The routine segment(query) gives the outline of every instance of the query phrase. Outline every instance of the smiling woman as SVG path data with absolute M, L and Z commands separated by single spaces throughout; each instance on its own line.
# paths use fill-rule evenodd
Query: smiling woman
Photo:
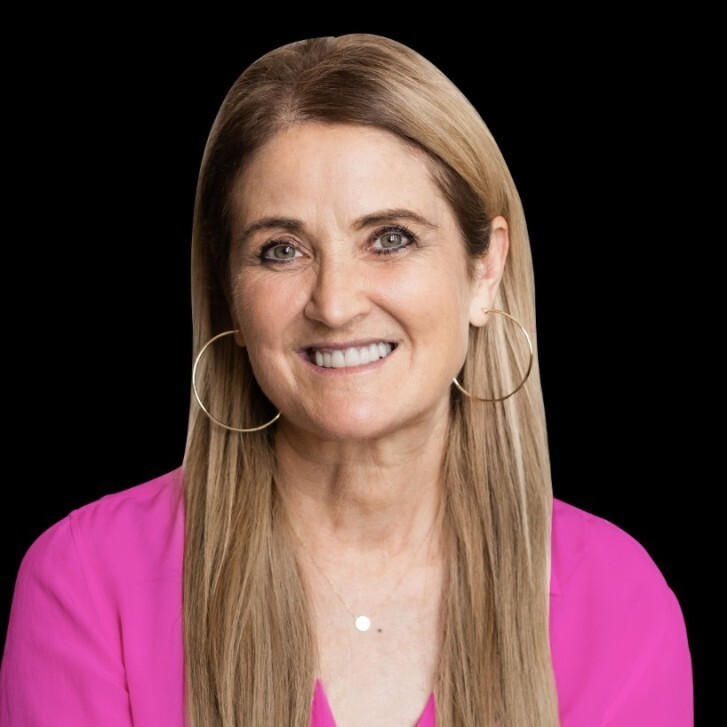
M 195 201 L 192 268 L 194 357 L 187 447 L 181 467 L 73 511 L 34 541 L 19 571 L 0 680 L 0 724 L 99 724 L 147 727 L 410 725 L 533 727 L 687 727 L 692 724 L 691 659 L 680 604 L 646 549 L 613 523 L 554 498 L 538 362 L 532 260 L 522 204 L 502 154 L 480 115 L 448 78 L 415 51 L 385 37 L 358 34 L 300 41 L 272 50 L 242 73 L 222 103 L 204 152 Z
M 488 254 L 472 272 L 456 216 L 431 174 L 427 154 L 388 131 L 358 124 L 298 122 L 279 132 L 259 150 L 238 178 L 231 197 L 233 239 L 240 241 L 231 252 L 231 298 L 237 343 L 246 347 L 254 377 L 268 398 L 285 415 L 278 428 L 281 442 L 321 437 L 368 442 L 380 439 L 377 450 L 406 448 L 405 429 L 438 444 L 429 451 L 440 452 L 446 433 L 451 383 L 467 357 L 469 325 L 484 325 L 483 307 L 492 307 L 507 254 L 507 221 L 501 216 L 492 220 Z M 428 474 L 437 470 L 433 462 L 421 462 Z

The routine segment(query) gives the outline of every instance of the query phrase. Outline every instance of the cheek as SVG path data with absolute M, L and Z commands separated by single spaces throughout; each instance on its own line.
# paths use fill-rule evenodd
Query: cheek
M 248 346 L 264 347 L 272 341 L 279 341 L 282 332 L 294 317 L 301 287 L 286 282 L 281 275 L 272 278 L 252 275 L 241 275 L 237 278 L 234 293 L 234 303 L 238 325 Z
M 447 260 L 436 259 L 436 261 L 426 260 L 420 265 L 402 268 L 397 277 L 386 280 L 382 293 L 398 311 L 420 330 L 423 336 L 445 338 L 448 342 L 467 340 L 469 325 L 469 299 L 470 283 L 464 272 Z
M 415 272 L 412 268 L 388 287 L 389 312 L 398 320 L 409 340 L 412 372 L 418 374 L 411 379 L 432 392 L 448 390 L 452 378 L 458 374 L 466 358 L 469 342 L 469 280 L 450 265 L 436 265 L 428 264 Z M 421 375 L 426 380 L 426 384 L 422 383 Z

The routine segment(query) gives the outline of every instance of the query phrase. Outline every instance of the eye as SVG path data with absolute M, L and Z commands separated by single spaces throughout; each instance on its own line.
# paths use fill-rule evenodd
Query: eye
M 296 258 L 299 252 L 293 244 L 289 243 L 273 242 L 265 246 L 261 251 L 260 257 L 264 260 L 276 262 L 287 262 Z
M 382 254 L 398 251 L 411 245 L 415 240 L 415 236 L 408 229 L 401 227 L 389 227 L 382 231 L 378 232 L 374 238 L 374 250 Z

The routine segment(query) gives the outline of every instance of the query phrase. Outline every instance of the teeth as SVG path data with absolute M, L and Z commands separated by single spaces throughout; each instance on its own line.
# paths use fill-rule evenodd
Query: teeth
M 314 351 L 314 358 L 316 365 L 327 368 L 337 368 L 354 367 L 373 362 L 390 354 L 393 349 L 392 344 L 381 342 L 358 348 L 353 347 L 343 350 L 337 350 L 329 352 Z
M 355 348 L 348 348 L 345 353 L 345 366 L 347 367 L 356 366 L 360 365 L 360 358 L 359 351 Z

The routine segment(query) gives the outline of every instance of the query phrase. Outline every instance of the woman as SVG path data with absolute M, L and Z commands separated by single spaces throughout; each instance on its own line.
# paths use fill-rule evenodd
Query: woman
M 197 189 L 193 245 L 194 364 L 192 405 L 185 461 L 178 469 L 73 511 L 32 543 L 18 574 L 0 682 L 2 725 L 337 725 L 679 726 L 692 725 L 691 659 L 679 602 L 645 549 L 616 525 L 552 497 L 544 410 L 537 363 L 532 265 L 522 205 L 501 153 L 478 113 L 444 75 L 413 50 L 382 37 L 358 34 L 296 42 L 268 53 L 243 72 L 222 104 L 206 147 Z

